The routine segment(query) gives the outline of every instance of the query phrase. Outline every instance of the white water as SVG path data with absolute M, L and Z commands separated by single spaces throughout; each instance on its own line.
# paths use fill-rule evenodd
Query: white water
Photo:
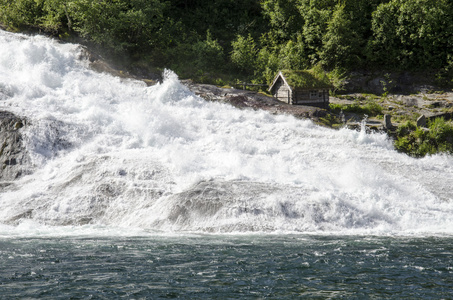
M 296 232 L 350 234 L 416 234 L 453 234 L 453 157 L 440 155 L 417 160 L 395 152 L 384 134 L 369 134 L 348 130 L 333 131 L 289 116 L 274 116 L 267 113 L 236 109 L 224 104 L 204 102 L 180 83 L 175 75 L 168 71 L 162 84 L 150 87 L 138 81 L 125 81 L 89 70 L 87 62 L 78 60 L 80 49 L 77 45 L 62 45 L 43 37 L 29 37 L 0 31 L 0 110 L 11 111 L 30 120 L 30 125 L 22 129 L 36 171 L 0 193 L 0 232 L 82 232 L 120 227 L 132 232 L 136 229 L 163 232 L 187 231 L 202 232 Z

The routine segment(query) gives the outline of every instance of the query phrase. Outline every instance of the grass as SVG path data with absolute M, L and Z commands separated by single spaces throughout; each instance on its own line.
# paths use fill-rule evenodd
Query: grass
M 346 112 L 358 114 L 362 115 L 375 116 L 381 115 L 383 111 L 383 107 L 377 103 L 373 101 L 370 101 L 363 105 L 362 105 L 357 102 L 356 102 L 352 104 L 332 104 L 334 103 L 329 104 L 329 106 L 330 110 L 336 113 L 340 113 L 341 111 Z

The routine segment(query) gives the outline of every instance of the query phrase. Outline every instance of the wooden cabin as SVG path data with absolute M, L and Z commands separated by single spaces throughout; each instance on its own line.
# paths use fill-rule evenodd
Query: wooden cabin
M 269 92 L 276 98 L 281 101 L 290 104 L 296 104 L 316 106 L 327 106 L 329 103 L 329 91 L 331 87 L 330 83 L 326 76 L 321 78 L 309 70 L 305 71 L 297 71 L 281 70 L 275 77 L 269 88 Z

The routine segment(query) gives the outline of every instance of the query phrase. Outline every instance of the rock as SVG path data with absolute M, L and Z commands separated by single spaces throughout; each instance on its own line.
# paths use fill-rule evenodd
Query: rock
M 227 103 L 238 108 L 243 109 L 263 110 L 268 111 L 273 114 L 283 114 L 292 115 L 298 118 L 308 118 L 316 120 L 327 115 L 327 111 L 320 107 L 297 105 L 292 105 L 279 101 L 275 98 L 256 92 L 231 88 L 221 88 L 213 85 L 205 84 L 197 84 L 190 81 L 184 81 L 180 81 L 189 88 L 192 92 L 208 101 L 214 101 L 223 103 Z
M 418 127 L 426 127 L 426 117 L 423 115 L 421 115 L 417 120 L 416 124 L 417 124 Z
M 418 100 L 416 98 L 410 97 L 407 98 L 403 97 L 402 99 L 402 103 L 407 106 L 410 107 L 414 107 L 418 106 Z
M 382 94 L 384 91 L 384 87 L 383 83 L 387 83 L 386 82 L 385 78 L 381 77 L 377 77 L 369 81 L 367 87 L 369 90 L 376 94 Z
M 391 122 L 391 115 L 386 114 L 385 116 L 384 114 L 384 129 L 390 130 L 394 127 L 393 126 Z
M 435 78 L 434 74 L 427 73 L 423 74 L 404 72 L 403 73 L 395 72 L 375 71 L 377 72 L 362 71 L 357 72 L 351 72 L 345 81 L 341 90 L 346 93 L 352 93 L 363 92 L 377 94 L 381 94 L 387 91 L 387 92 L 407 95 L 421 92 L 426 93 L 438 90 L 443 90 L 442 88 L 434 85 L 433 77 Z M 426 84 L 427 82 L 432 84 Z
M 434 101 L 436 102 L 433 102 L 429 105 L 433 108 L 438 108 L 442 106 L 442 103 L 439 101 Z
M 26 124 L 27 121 L 9 112 L 4 111 L 0 111 L 0 181 L 10 181 L 18 178 L 26 174 L 30 173 L 29 167 L 27 166 L 30 160 L 28 154 L 23 146 L 21 130 Z

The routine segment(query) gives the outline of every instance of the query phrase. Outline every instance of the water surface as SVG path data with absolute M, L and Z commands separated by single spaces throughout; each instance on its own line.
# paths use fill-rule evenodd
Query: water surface
M 407 238 L 348 236 L 271 235 L 237 236 L 199 235 L 184 236 L 130 237 L 114 238 L 110 237 L 44 238 L 0 239 L 0 272 L 2 297 L 91 298 L 199 298 L 233 299 L 242 298 L 293 298 L 303 296 L 313 298 L 413 298 L 449 298 L 453 290 L 453 239 L 446 237 Z

